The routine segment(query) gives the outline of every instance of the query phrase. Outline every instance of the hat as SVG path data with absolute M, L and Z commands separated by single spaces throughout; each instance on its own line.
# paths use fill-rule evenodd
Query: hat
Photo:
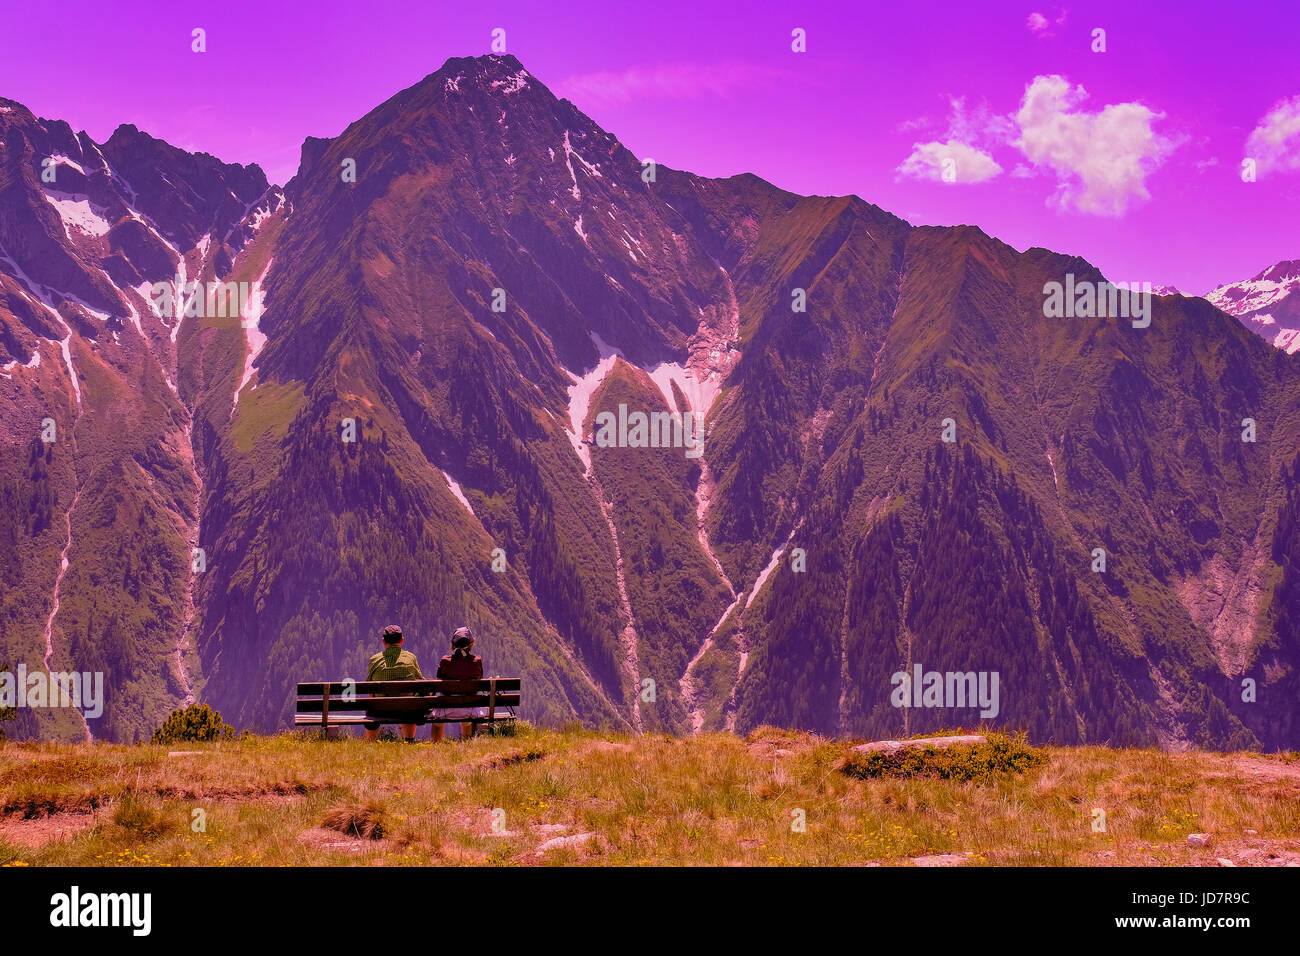
M 471 631 L 468 627 L 460 627 L 454 632 L 451 643 L 454 648 L 466 648 L 471 646 L 474 642 L 474 637 Z
M 394 644 L 403 639 L 403 634 L 399 625 L 387 625 L 383 630 L 381 636 L 385 643 Z

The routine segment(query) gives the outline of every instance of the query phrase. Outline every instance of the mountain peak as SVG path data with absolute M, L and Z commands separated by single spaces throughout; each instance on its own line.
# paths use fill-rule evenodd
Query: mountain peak
M 0 124 L 23 122 L 35 122 L 35 117 L 22 103 L 8 98 L 0 97 Z
M 449 57 L 434 75 L 442 75 L 451 72 L 472 69 L 487 71 L 508 72 L 514 72 L 523 69 L 522 63 L 512 54 L 496 54 L 492 53 L 473 56 Z
M 1294 260 L 1284 260 L 1264 270 L 1250 280 L 1252 281 L 1263 281 L 1284 282 L 1288 280 L 1300 278 L 1300 259 Z
M 441 86 L 449 92 L 458 92 L 462 90 L 462 86 L 492 91 L 506 87 L 505 92 L 514 92 L 524 87 L 530 75 L 515 56 L 510 54 L 487 54 L 478 56 L 450 58 L 423 82 Z

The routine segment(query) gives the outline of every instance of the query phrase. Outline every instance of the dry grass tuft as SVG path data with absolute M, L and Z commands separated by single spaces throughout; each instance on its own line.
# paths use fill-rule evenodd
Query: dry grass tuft
M 349 803 L 331 808 L 327 811 L 321 821 L 323 827 L 337 831 L 346 835 L 372 840 L 382 840 L 387 829 L 386 812 L 382 803 L 376 800 L 370 800 L 363 803 Z

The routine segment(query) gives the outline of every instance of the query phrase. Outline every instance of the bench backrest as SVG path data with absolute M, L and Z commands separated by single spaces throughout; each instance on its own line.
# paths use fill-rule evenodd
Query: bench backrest
M 362 713 L 373 714 L 385 711 L 408 711 L 433 709 L 490 707 L 497 708 L 519 707 L 521 678 L 491 678 L 480 680 L 341 681 L 335 682 L 306 682 L 297 684 L 296 712 L 300 714 L 320 713 L 324 723 L 330 713 Z

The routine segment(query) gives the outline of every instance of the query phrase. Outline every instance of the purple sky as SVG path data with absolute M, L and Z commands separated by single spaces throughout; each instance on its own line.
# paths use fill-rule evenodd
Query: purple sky
M 201 149 L 229 161 L 258 162 L 277 183 L 292 176 L 306 135 L 329 136 L 455 56 L 488 53 L 492 28 L 505 28 L 508 47 L 538 79 L 585 111 L 638 155 L 714 177 L 750 171 L 797 193 L 859 195 L 916 224 L 972 223 L 1020 249 L 1037 245 L 1089 258 L 1114 280 L 1167 283 L 1196 294 L 1300 254 L 1296 214 L 1300 206 L 1300 5 L 1293 0 L 1243 4 L 1215 3 L 867 2 L 820 3 L 596 2 L 554 3 L 334 2 L 104 3 L 71 0 L 54 7 L 8 3 L 0 49 L 0 93 L 102 140 L 125 121 L 186 149 Z M 1242 159 L 1256 153 L 1257 182 L 1242 182 Z M 791 30 L 807 30 L 807 53 L 791 52 Z M 192 53 L 190 32 L 207 30 L 207 53 Z M 1106 53 L 1091 52 L 1093 28 L 1105 29 Z M 944 159 L 952 159 L 956 183 L 940 180 Z

